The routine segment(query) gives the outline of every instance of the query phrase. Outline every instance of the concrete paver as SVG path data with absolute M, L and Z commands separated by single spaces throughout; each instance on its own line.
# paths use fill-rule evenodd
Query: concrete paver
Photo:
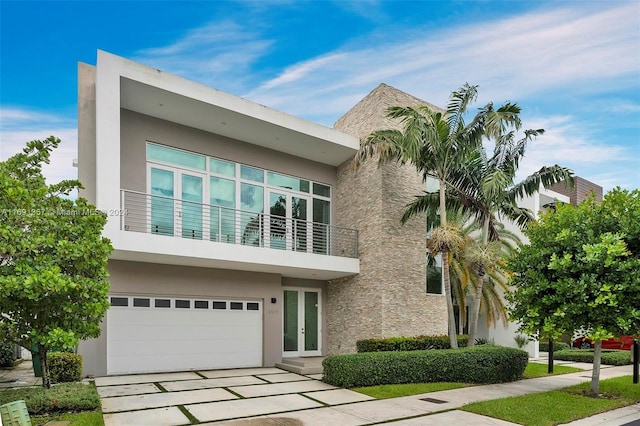
M 148 384 L 125 385 L 121 385 L 107 386 L 97 387 L 97 392 L 102 398 L 120 396 L 138 395 L 142 394 L 155 393 L 159 393 L 162 391 L 152 383 L 146 383 Z
M 317 380 L 322 380 L 323 376 L 323 374 L 321 373 L 319 374 L 311 374 L 306 376 L 308 377 Z
M 260 384 L 265 384 L 266 382 L 253 376 L 239 376 L 235 377 L 231 377 L 208 379 L 191 380 L 171 382 L 162 382 L 159 384 L 168 391 L 178 391 L 225 387 Z
M 203 402 L 235 399 L 238 397 L 223 389 L 205 389 L 203 390 L 198 390 L 179 392 L 173 392 L 154 394 L 137 395 L 106 398 L 102 398 L 102 410 L 106 413 L 135 410 L 150 408 L 173 406 Z
M 240 399 L 229 401 L 224 401 L 190 405 L 184 406 L 188 411 L 201 422 L 206 421 L 223 420 L 244 417 L 263 415 L 323 406 L 321 404 L 297 394 L 292 395 L 287 395 L 269 396 L 260 398 Z
M 266 416 L 258 416 L 254 417 L 234 420 L 225 421 L 209 423 L 199 423 L 202 425 L 229 426 L 282 426 L 282 423 L 279 422 Z M 301 424 L 293 424 L 289 426 L 304 426 Z
M 306 376 L 301 375 L 294 373 L 284 373 L 282 374 L 278 374 L 260 375 L 256 376 L 271 383 L 280 383 L 287 382 L 309 380 L 313 380 Z
M 313 380 L 308 381 L 280 383 L 272 384 L 254 385 L 234 387 L 228 389 L 245 397 L 254 397 L 305 392 L 321 390 L 335 389 L 335 387 L 325 383 Z
M 343 405 L 332 407 L 332 409 L 366 420 L 370 423 L 384 422 L 390 420 L 417 416 L 426 414 L 436 409 L 431 410 L 425 402 L 423 409 L 413 408 L 403 404 L 398 404 L 390 399 L 385 400 L 377 400 Z
M 110 414 L 103 415 L 105 426 L 120 426 L 124 425 L 147 426 L 173 426 L 189 424 L 189 419 L 176 407 L 168 407 L 149 410 L 138 411 Z
M 335 405 L 370 400 L 374 400 L 375 398 L 360 393 L 345 389 L 335 389 L 333 390 L 328 390 L 302 393 L 304 395 L 329 405 Z
M 368 421 L 359 417 L 336 410 L 332 407 L 324 407 L 315 409 L 284 413 L 279 415 L 269 415 L 268 418 L 278 421 L 278 426 L 326 426 L 330 425 L 349 426 L 358 426 L 367 424 Z
M 122 385 L 146 383 L 160 382 L 164 381 L 183 380 L 196 379 L 201 377 L 194 372 L 177 372 L 175 373 L 158 373 L 134 375 L 111 376 L 103 377 L 99 377 L 95 379 L 96 386 L 118 385 Z
M 517 424 L 472 413 L 456 410 L 410 419 L 389 423 L 389 426 L 440 426 L 463 425 L 486 426 L 518 426 Z
M 226 370 L 215 370 L 199 371 L 199 373 L 207 378 L 211 378 L 232 377 L 236 376 L 257 375 L 271 374 L 284 373 L 289 373 L 286 371 L 278 368 L 270 367 L 260 367 L 258 368 L 230 369 Z

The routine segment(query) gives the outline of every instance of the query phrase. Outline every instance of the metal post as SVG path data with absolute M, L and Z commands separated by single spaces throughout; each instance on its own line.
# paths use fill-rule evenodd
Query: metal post
M 549 343 L 548 362 L 548 374 L 552 374 L 553 373 L 554 361 L 554 344 L 553 339 L 549 339 Z
M 639 380 L 639 376 L 640 354 L 640 343 L 639 345 L 638 339 L 634 339 L 633 344 L 633 382 L 634 384 L 638 384 Z

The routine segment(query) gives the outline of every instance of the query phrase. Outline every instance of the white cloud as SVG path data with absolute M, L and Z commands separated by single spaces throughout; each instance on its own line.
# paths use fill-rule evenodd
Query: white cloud
M 435 31 L 421 28 L 396 41 L 372 45 L 365 40 L 360 46 L 345 48 L 290 66 L 291 71 L 305 70 L 305 74 L 289 80 L 280 76 L 264 83 L 245 96 L 263 104 L 330 125 L 352 105 L 346 103 L 330 109 L 323 107 L 338 96 L 347 98 L 349 94 L 366 93 L 383 81 L 436 104 L 445 104 L 450 92 L 466 81 L 481 85 L 481 100 L 521 99 L 540 94 L 562 96 L 557 90 L 576 92 L 608 90 L 635 82 L 640 71 L 639 51 L 640 47 L 639 7 L 637 3 L 613 3 L 609 9 L 602 9 L 602 2 L 595 5 L 575 4 L 565 8 L 542 12 L 531 12 L 517 17 Z M 319 67 L 318 60 L 331 57 Z
M 545 133 L 530 143 L 527 148 L 526 155 L 521 164 L 517 178 L 518 181 L 538 170 L 543 166 L 550 166 L 556 164 L 572 169 L 575 174 L 603 186 L 605 192 L 613 187 L 618 185 L 630 189 L 637 186 L 640 160 L 629 148 L 603 143 L 591 132 L 590 127 L 573 116 L 553 116 L 542 118 L 524 118 L 527 128 L 545 128 Z
M 232 92 L 240 92 L 246 83 L 246 79 L 252 78 L 250 68 L 253 63 L 269 51 L 272 41 L 261 38 L 259 32 L 256 28 L 249 29 L 232 21 L 211 22 L 203 27 L 192 30 L 175 42 L 169 45 L 141 50 L 132 59 L 174 74 L 180 75 L 207 85 Z
M 52 135 L 62 139 L 59 147 L 52 152 L 49 165 L 43 165 L 43 173 L 46 177 L 49 184 L 56 183 L 65 179 L 77 179 L 77 170 L 72 164 L 77 155 L 77 130 L 75 121 L 65 116 L 52 114 L 23 108 L 12 107 L 8 108 L 2 107 L 0 113 L 0 162 L 22 151 L 28 141 L 44 139 Z

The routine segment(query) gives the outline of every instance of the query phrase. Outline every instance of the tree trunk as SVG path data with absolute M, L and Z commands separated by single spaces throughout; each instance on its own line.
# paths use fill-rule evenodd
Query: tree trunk
M 451 296 L 451 288 L 449 270 L 449 265 L 448 252 L 441 252 L 442 260 L 442 264 L 444 287 L 444 291 L 447 304 L 448 320 L 448 333 L 449 335 L 451 348 L 458 349 L 457 333 L 457 329 L 455 321 L 453 302 Z
M 448 332 L 450 340 L 450 344 L 451 348 L 458 349 L 457 332 L 453 303 L 451 297 L 451 290 L 448 252 L 441 252 L 442 260 L 442 269 L 444 285 L 444 296 L 446 300 L 448 316 Z M 446 184 L 443 179 L 439 179 L 439 203 L 440 223 L 441 227 L 445 227 L 447 223 L 446 214 L 446 201 L 445 194 Z
M 477 335 L 477 327 L 478 323 L 480 306 L 484 282 L 486 278 L 486 273 L 485 266 L 483 265 L 478 269 L 477 276 L 477 282 L 470 320 L 469 331 L 469 346 L 474 346 Z M 483 248 L 486 248 L 488 243 L 488 231 L 489 221 L 485 220 L 482 229 L 482 244 Z
M 601 360 L 601 355 L 602 341 L 598 340 L 594 342 L 594 355 L 592 375 L 590 390 L 590 396 L 594 397 L 598 397 L 599 393 L 599 379 Z
M 38 356 L 40 357 L 42 374 L 42 381 L 43 387 L 48 389 L 51 388 L 51 382 L 50 378 L 48 365 L 47 348 L 42 345 L 43 344 L 38 344 Z

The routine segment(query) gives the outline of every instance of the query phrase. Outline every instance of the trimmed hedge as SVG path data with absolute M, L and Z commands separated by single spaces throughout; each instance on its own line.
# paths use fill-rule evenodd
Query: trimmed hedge
M 513 348 L 494 346 L 480 346 L 453 350 L 433 350 L 390 352 L 375 352 L 330 356 L 323 360 L 324 374 L 323 381 L 336 386 L 348 388 L 389 384 L 440 382 L 485 383 L 509 382 L 521 379 L 528 362 L 528 352 Z
M 10 342 L 2 341 L 0 344 L 0 367 L 8 367 L 12 366 L 15 359 L 15 345 Z
M 53 383 L 59 383 L 79 381 L 81 379 L 82 371 L 82 358 L 79 354 L 64 352 L 51 352 L 47 354 L 50 377 Z
M 554 358 L 557 360 L 561 360 L 578 362 L 593 363 L 594 353 L 594 349 L 574 349 L 570 350 L 566 350 L 554 352 Z M 618 366 L 631 364 L 631 351 L 611 350 L 602 350 L 601 357 L 601 364 Z
M 405 337 L 397 337 L 380 339 L 376 338 L 356 341 L 357 353 L 372 352 L 395 351 L 411 351 L 420 350 L 443 349 L 451 349 L 448 335 L 442 335 L 440 336 L 427 336 Z M 468 343 L 468 335 L 457 335 L 459 347 L 466 347 Z
M 559 351 L 569 350 L 570 349 L 570 345 L 564 342 L 554 342 L 554 354 Z M 541 351 L 548 352 L 549 350 L 549 342 L 547 341 L 544 342 L 540 341 L 539 344 L 539 350 Z

